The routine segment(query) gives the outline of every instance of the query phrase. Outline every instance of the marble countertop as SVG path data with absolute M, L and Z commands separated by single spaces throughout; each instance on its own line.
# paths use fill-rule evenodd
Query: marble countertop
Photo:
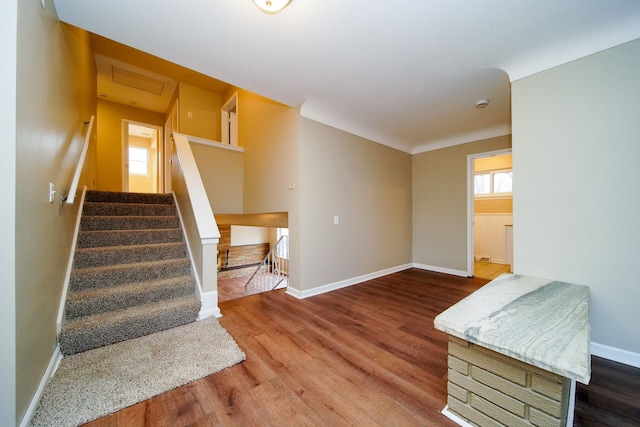
M 589 287 L 567 283 L 511 274 L 503 274 L 437 316 L 434 321 L 436 329 L 519 360 L 585 384 L 589 383 L 591 362 L 590 353 L 589 300 Z

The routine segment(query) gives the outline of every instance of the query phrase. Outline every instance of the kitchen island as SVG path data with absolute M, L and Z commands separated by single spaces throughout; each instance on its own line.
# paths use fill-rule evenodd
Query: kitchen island
M 586 286 L 511 274 L 503 274 L 439 315 L 434 319 L 434 326 L 449 335 L 448 376 L 448 401 L 443 413 L 459 423 L 483 426 L 495 425 L 516 426 L 563 426 L 572 424 L 575 380 L 588 385 L 590 373 L 589 292 Z

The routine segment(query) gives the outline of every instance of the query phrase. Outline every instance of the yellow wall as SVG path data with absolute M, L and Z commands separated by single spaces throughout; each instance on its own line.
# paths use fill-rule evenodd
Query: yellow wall
M 477 158 L 474 164 L 476 172 L 489 171 L 505 169 L 512 169 L 512 154 L 501 155 Z
M 190 145 L 214 214 L 242 214 L 243 192 L 243 153 L 192 142 Z
M 122 191 L 123 185 L 122 157 L 123 153 L 122 132 L 122 123 L 123 119 L 164 127 L 164 115 L 136 108 L 103 100 L 98 100 L 97 115 L 98 119 L 97 134 L 97 158 L 98 156 L 96 187 L 101 190 L 108 191 Z
M 4 276 L 3 287 L 15 287 L 15 341 L 1 343 L 15 351 L 14 382 L 2 382 L 2 388 L 16 386 L 10 390 L 16 400 L 10 413 L 15 414 L 13 422 L 5 422 L 1 415 L 2 425 L 19 425 L 31 402 L 56 348 L 57 340 L 56 330 L 57 318 L 79 207 L 78 198 L 73 205 L 62 205 L 59 200 L 69 187 L 86 128 L 83 122 L 96 113 L 96 71 L 89 38 L 86 32 L 59 22 L 52 2 L 46 2 L 46 7 L 42 9 L 40 2 L 20 1 L 17 6 L 17 58 L 3 58 L 8 62 L 3 66 L 17 69 L 15 106 L 16 153 L 12 159 L 15 163 L 15 196 L 9 203 L 15 202 L 15 247 L 2 255 L 15 254 L 15 283 Z M 91 152 L 80 186 L 92 185 L 95 157 Z M 54 183 L 58 192 L 53 203 L 48 203 L 48 187 L 50 182 Z
M 244 174 L 243 213 L 284 212 L 290 211 L 292 193 L 289 189 L 291 184 L 295 185 L 297 178 L 300 115 L 295 109 L 244 90 L 231 88 L 223 94 L 225 102 L 232 93 L 238 92 L 237 114 L 239 146 L 244 147 Z
M 475 198 L 474 203 L 474 213 L 513 213 L 513 204 L 512 197 L 500 197 L 498 198 Z
M 221 139 L 220 122 L 221 114 L 221 95 L 194 86 L 180 81 L 179 86 L 178 102 L 179 110 L 179 121 L 178 132 L 184 134 L 212 140 L 219 142 Z

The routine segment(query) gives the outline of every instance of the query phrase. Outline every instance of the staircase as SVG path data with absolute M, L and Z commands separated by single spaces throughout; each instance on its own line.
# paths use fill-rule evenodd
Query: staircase
M 289 247 L 289 235 L 282 235 L 264 258 L 262 262 L 254 272 L 245 285 L 245 292 L 247 295 L 269 291 L 289 286 L 288 285 L 288 269 Z
M 195 293 L 195 281 L 172 194 L 149 194 L 88 191 L 85 198 L 65 309 L 65 316 L 59 336 L 61 352 L 68 355 L 160 331 L 197 320 L 201 304 Z

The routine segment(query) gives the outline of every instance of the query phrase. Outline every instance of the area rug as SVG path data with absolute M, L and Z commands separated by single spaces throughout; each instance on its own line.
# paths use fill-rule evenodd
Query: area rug
M 45 389 L 32 421 L 32 426 L 76 426 L 112 413 L 180 386 L 222 370 L 245 360 L 245 355 L 234 340 L 213 316 L 199 321 L 150 335 L 64 357 Z

